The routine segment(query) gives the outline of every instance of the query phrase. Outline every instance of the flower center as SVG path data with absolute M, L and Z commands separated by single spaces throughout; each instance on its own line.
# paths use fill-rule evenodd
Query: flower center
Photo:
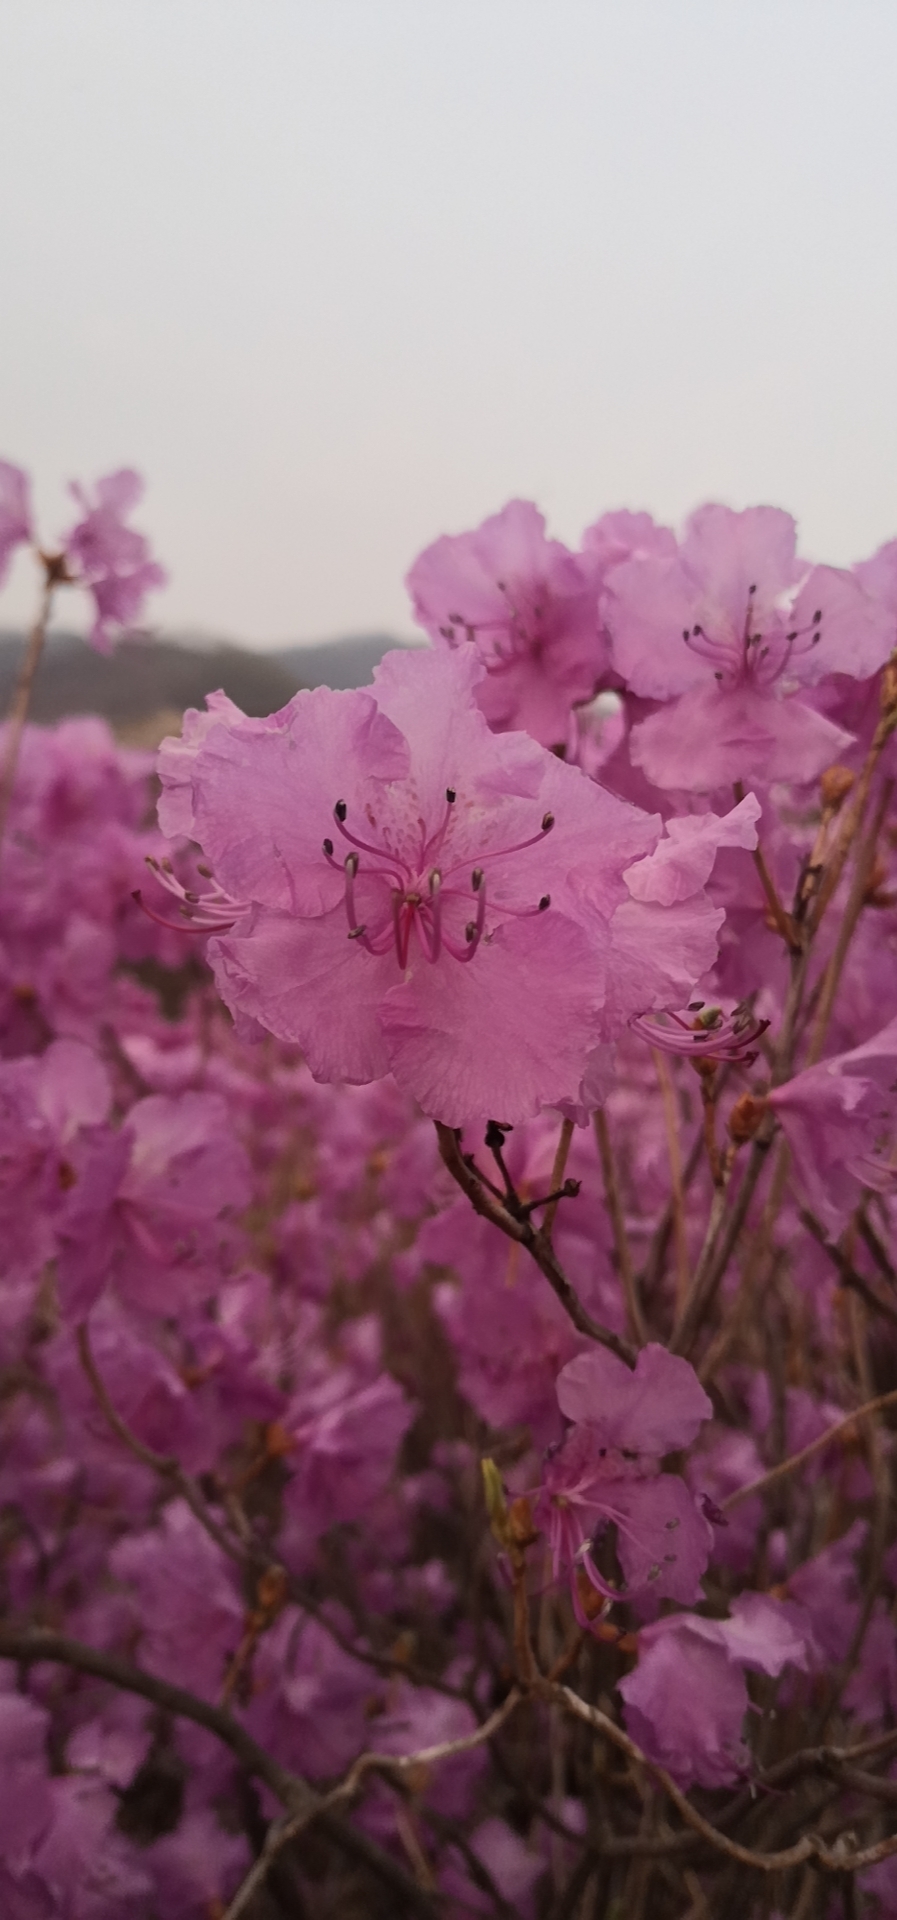
M 795 657 L 809 652 L 821 639 L 822 610 L 817 610 L 807 626 L 785 630 L 784 621 L 772 614 L 767 631 L 758 631 L 755 607 L 756 585 L 751 585 L 741 636 L 719 630 L 711 636 L 700 623 L 683 630 L 682 637 L 685 645 L 712 665 L 715 679 L 731 688 L 751 684 L 767 688 L 784 674 Z
M 546 605 L 544 599 L 536 597 L 529 605 L 519 602 L 506 581 L 500 579 L 495 584 L 505 603 L 506 612 L 492 619 L 472 623 L 460 613 L 449 613 L 446 625 L 441 628 L 442 636 L 454 646 L 463 640 L 477 645 L 480 656 L 489 673 L 506 671 L 525 656 L 540 656 L 547 637 L 545 625 Z
M 394 948 L 400 969 L 406 970 L 413 931 L 425 959 L 434 964 L 444 951 L 463 964 L 472 960 L 482 940 L 492 936 L 487 924 L 487 861 L 525 851 L 541 843 L 554 826 L 554 815 L 545 812 L 538 831 L 518 844 L 487 849 L 472 868 L 466 859 L 451 860 L 452 822 L 458 796 L 453 788 L 445 789 L 445 813 L 434 832 L 427 834 L 424 822 L 419 822 L 419 844 L 410 852 L 392 845 L 384 833 L 382 841 L 360 837 L 347 825 L 348 811 L 346 801 L 338 800 L 332 810 L 337 833 L 349 848 L 340 862 L 332 838 L 323 840 L 323 854 L 329 865 L 342 868 L 345 876 L 345 904 L 350 937 L 372 955 L 381 956 Z M 491 917 L 524 916 L 545 911 L 551 905 L 550 895 L 544 893 L 534 907 L 517 908 L 495 902 Z M 372 830 L 378 830 L 368 809 Z

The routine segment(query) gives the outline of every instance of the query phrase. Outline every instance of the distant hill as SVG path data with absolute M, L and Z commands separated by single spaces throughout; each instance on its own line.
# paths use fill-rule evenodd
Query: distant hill
M 248 714 L 262 716 L 283 706 L 300 687 L 324 684 L 342 688 L 366 685 L 385 650 L 403 643 L 385 634 L 359 635 L 307 647 L 296 645 L 265 653 L 225 642 L 200 642 L 139 638 L 123 641 L 111 657 L 100 656 L 77 636 L 60 632 L 49 639 L 32 695 L 31 718 L 45 724 L 78 713 L 102 713 L 118 731 L 130 734 L 164 714 L 167 725 L 187 707 L 201 707 L 207 693 L 220 687 Z M 12 693 L 25 637 L 0 630 L 0 715 L 5 711 Z

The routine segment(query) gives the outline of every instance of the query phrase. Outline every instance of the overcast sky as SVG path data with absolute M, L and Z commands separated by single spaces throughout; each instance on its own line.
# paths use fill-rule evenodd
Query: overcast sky
M 411 631 L 401 579 L 417 550 L 442 531 L 469 527 L 514 494 L 538 499 L 556 532 L 572 542 L 603 509 L 627 504 L 675 521 L 702 498 L 787 505 L 812 556 L 847 563 L 897 531 L 897 9 L 892 0 L 0 0 L 0 451 L 32 469 L 46 531 L 65 523 L 63 480 L 135 463 L 148 478 L 142 518 L 173 578 L 153 610 L 163 627 L 197 627 L 262 643 L 382 628 Z M 0 607 L 0 625 L 23 615 L 32 581 L 21 564 Z

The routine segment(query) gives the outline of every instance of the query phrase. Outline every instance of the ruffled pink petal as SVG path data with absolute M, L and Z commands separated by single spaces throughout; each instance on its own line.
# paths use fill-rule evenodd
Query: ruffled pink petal
M 542 1106 L 575 1096 L 588 1047 L 595 1038 L 600 997 L 593 947 L 577 926 L 552 912 L 507 925 L 480 946 L 471 964 L 421 965 L 411 978 L 389 991 L 380 1014 L 390 1067 L 400 1084 L 413 1093 L 425 1113 L 452 1127 L 472 1126 L 491 1117 L 513 1124 L 532 1116 Z
M 231 1010 L 258 1020 L 269 1031 L 302 1047 L 315 1079 L 364 1083 L 387 1074 L 391 1065 L 377 1015 L 388 987 L 395 981 L 397 969 L 394 951 L 376 959 L 349 938 L 343 905 L 309 922 L 257 909 L 237 933 L 211 940 L 208 951 L 220 992 Z
M 747 685 L 728 690 L 706 682 L 634 727 L 631 737 L 631 758 L 656 786 L 690 792 L 712 792 L 745 780 L 764 784 L 785 779 L 801 784 L 817 778 L 825 768 L 843 757 L 852 742 L 851 736 L 797 699 L 782 700 Z

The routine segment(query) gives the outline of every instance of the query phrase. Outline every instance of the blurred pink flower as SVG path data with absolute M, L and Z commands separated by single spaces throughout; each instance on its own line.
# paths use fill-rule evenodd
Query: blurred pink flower
M 12 554 L 17 546 L 31 540 L 32 534 L 29 479 L 24 471 L 8 461 L 0 460 L 0 585 L 5 580 Z
M 94 600 L 95 617 L 89 640 L 100 652 L 109 653 L 118 634 L 138 620 L 147 592 L 166 583 L 167 573 L 151 556 L 147 539 L 125 523 L 126 517 L 142 498 L 143 481 L 134 470 L 121 469 L 98 480 L 92 494 L 77 482 L 70 489 L 84 514 L 65 538 L 64 556 L 70 578 L 87 589 Z

